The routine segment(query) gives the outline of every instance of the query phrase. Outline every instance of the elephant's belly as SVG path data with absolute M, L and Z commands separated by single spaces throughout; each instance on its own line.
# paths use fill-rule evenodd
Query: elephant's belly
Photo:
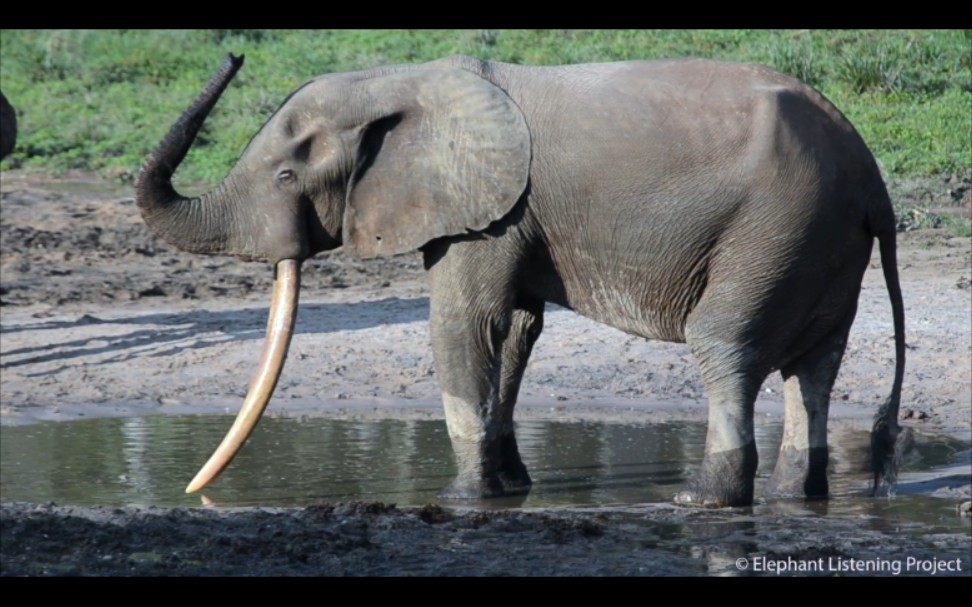
M 685 341 L 684 330 L 685 320 L 690 310 L 683 307 L 690 297 L 664 297 L 655 293 L 636 277 L 628 277 L 632 281 L 621 280 L 607 281 L 595 278 L 588 281 L 566 284 L 567 305 L 581 315 L 628 333 L 646 338 L 680 343 Z
M 686 320 L 701 298 L 707 283 L 713 238 L 708 232 L 677 234 L 673 237 L 647 230 L 591 230 L 580 232 L 549 235 L 547 241 L 551 246 L 535 257 L 529 273 L 531 280 L 523 286 L 534 295 L 570 308 L 584 316 L 630 334 L 652 339 L 681 343 L 685 341 Z M 619 217 L 613 224 L 624 225 Z M 610 231 L 609 239 L 603 235 Z

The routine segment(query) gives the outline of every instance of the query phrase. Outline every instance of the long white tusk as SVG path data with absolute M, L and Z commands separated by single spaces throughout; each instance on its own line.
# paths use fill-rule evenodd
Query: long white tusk
M 300 281 L 300 262 L 295 260 L 283 260 L 276 264 L 276 275 L 266 337 L 259 367 L 251 382 L 246 398 L 233 424 L 220 445 L 186 488 L 187 493 L 198 491 L 214 480 L 229 464 L 250 435 L 263 414 L 277 384 L 288 350 L 294 327 L 298 305 Z

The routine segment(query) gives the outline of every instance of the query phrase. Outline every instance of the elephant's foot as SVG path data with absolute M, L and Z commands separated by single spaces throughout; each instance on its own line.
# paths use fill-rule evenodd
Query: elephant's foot
M 825 499 L 829 492 L 827 475 L 828 451 L 827 447 L 815 447 L 807 449 L 796 449 L 783 447 L 773 473 L 764 491 L 764 496 L 768 499 Z
M 507 452 L 498 466 L 490 466 L 480 460 L 465 466 L 461 461 L 456 479 L 439 493 L 439 498 L 445 500 L 472 500 L 489 499 L 516 496 L 525 496 L 532 488 L 532 481 L 517 452 Z
M 489 499 L 523 496 L 529 493 L 532 486 L 532 482 L 524 466 L 521 474 L 513 475 L 501 472 L 487 475 L 469 474 L 461 474 L 438 494 L 439 499 L 450 501 L 455 500 L 459 501 Z
M 754 481 L 758 458 L 755 442 L 751 442 L 745 446 L 732 450 L 713 453 L 707 453 L 700 469 L 684 490 L 680 491 L 674 498 L 677 503 L 710 507 L 740 507 L 752 505 L 754 496 Z
M 439 492 L 438 497 L 443 500 L 474 500 L 524 496 L 529 493 L 532 483 L 528 477 L 525 481 L 505 478 L 497 475 L 492 477 L 471 479 L 464 477 L 458 477 L 451 483 Z
M 455 480 L 441 491 L 437 497 L 444 500 L 477 500 L 526 495 L 531 489 L 532 481 L 520 456 L 514 434 L 509 434 L 501 437 L 494 443 L 485 446 L 481 443 L 468 442 L 453 440 L 453 446 L 459 471 Z

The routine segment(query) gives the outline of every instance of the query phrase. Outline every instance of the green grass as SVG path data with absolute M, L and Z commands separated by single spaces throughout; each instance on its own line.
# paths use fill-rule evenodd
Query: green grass
M 725 30 L 382 30 L 287 31 L 239 30 L 146 31 L 138 30 L 4 30 L 0 32 L 0 86 L 17 109 L 20 131 L 15 153 L 3 161 L 3 166 L 56 174 L 72 169 L 89 170 L 120 181 L 132 180 L 144 158 L 205 83 L 227 52 L 246 53 L 247 63 L 210 117 L 177 179 L 207 187 L 219 181 L 256 130 L 292 89 L 314 75 L 391 63 L 419 62 L 459 53 L 504 61 L 552 64 L 685 56 L 699 56 L 766 63 L 810 82 L 836 103 L 862 133 L 889 178 L 972 173 L 972 30 L 911 31 Z

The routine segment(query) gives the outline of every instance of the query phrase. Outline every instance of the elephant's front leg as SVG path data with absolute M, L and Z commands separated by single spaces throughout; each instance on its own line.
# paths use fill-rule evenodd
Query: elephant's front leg
M 530 490 L 532 481 L 521 459 L 514 431 L 513 416 L 520 386 L 532 349 L 542 330 L 544 303 L 541 299 L 520 303 L 512 312 L 510 329 L 502 347 L 499 412 L 501 423 L 499 477 L 508 494 L 523 494 Z
M 470 290 L 460 288 L 447 290 L 439 288 L 434 280 L 431 303 L 431 330 L 434 356 L 445 409 L 446 420 L 457 463 L 457 478 L 439 494 L 444 499 L 475 499 L 522 495 L 530 490 L 531 480 L 521 459 L 514 433 L 513 411 L 520 382 L 528 357 L 542 324 L 542 302 L 528 310 L 514 309 L 503 292 L 489 293 L 498 286 L 494 283 Z
M 445 313 L 432 314 L 432 341 L 445 410 L 446 420 L 457 463 L 457 478 L 439 494 L 446 499 L 474 499 L 521 495 L 530 491 L 531 480 L 521 459 L 514 432 L 513 413 L 516 396 L 529 353 L 539 331 L 540 317 L 517 309 L 486 318 L 449 318 Z

